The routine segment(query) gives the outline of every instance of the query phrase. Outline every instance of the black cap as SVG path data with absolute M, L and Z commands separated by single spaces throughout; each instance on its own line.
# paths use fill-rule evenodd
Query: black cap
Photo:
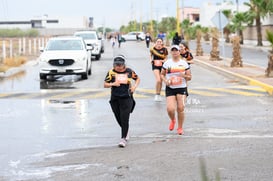
M 125 63 L 125 57 L 122 55 L 118 55 L 120 56 L 117 56 L 114 58 L 113 65 L 124 65 Z

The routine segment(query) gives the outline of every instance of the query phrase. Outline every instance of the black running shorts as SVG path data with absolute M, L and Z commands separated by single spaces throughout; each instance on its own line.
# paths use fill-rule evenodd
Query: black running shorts
M 166 85 L 165 92 L 166 97 L 171 96 L 176 96 L 178 94 L 184 95 L 188 96 L 188 92 L 187 87 L 183 88 L 171 88 L 167 86 Z

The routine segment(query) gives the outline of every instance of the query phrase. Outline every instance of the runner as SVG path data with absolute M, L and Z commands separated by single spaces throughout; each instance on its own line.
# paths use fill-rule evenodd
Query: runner
M 188 47 L 185 43 L 180 43 L 179 46 L 181 50 L 180 49 L 180 53 L 181 57 L 185 58 L 185 60 L 186 60 L 188 64 L 194 64 L 193 57 L 193 56 L 190 51 Z
M 174 128 L 176 121 L 176 113 L 177 115 L 178 125 L 177 132 L 180 136 L 184 133 L 183 129 L 184 117 L 184 109 L 186 98 L 188 95 L 187 86 L 186 81 L 190 81 L 191 79 L 191 74 L 190 67 L 187 62 L 180 57 L 180 51 L 179 53 L 180 48 L 178 45 L 175 45 L 171 46 L 171 52 L 172 58 L 167 60 L 163 65 L 163 67 L 161 73 L 162 80 L 166 83 L 166 87 L 165 91 L 166 97 L 167 112 L 170 119 L 169 129 L 171 132 Z
M 152 40 L 151 36 L 149 32 L 147 32 L 145 36 L 146 47 L 149 48 L 150 46 L 150 42 L 152 42 Z
M 161 68 L 162 70 L 162 65 L 165 61 L 166 60 L 168 55 L 168 51 L 167 48 L 165 48 L 163 44 L 163 40 L 161 38 L 157 38 L 154 46 L 150 50 L 150 60 L 152 65 L 152 69 L 156 80 L 156 89 L 155 87 L 156 94 L 154 100 L 156 101 L 160 101 L 162 100 L 160 95 L 162 87 L 162 80 L 160 76 Z
M 113 69 L 109 70 L 105 78 L 104 87 L 107 88 L 111 88 L 111 95 L 110 102 L 111 108 L 115 116 L 116 120 L 121 128 L 121 140 L 119 143 L 119 147 L 125 147 L 127 143 L 128 139 L 129 119 L 130 115 L 133 111 L 135 104 L 134 97 L 133 99 L 133 94 L 135 90 L 139 84 L 140 80 L 137 74 L 130 68 L 126 67 L 125 62 L 125 57 L 121 55 L 114 58 Z M 132 82 L 134 79 L 135 83 L 133 85 Z

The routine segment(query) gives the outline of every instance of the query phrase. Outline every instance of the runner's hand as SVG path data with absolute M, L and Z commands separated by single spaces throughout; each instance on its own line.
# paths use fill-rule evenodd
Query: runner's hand
M 120 85 L 120 83 L 118 82 L 113 82 L 112 85 L 113 86 L 119 87 Z
M 135 92 L 136 87 L 134 86 L 130 88 L 130 92 L 133 93 Z

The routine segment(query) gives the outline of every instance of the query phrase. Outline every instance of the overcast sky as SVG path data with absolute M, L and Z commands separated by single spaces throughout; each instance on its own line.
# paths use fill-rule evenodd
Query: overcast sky
M 112 27 L 117 28 L 131 20 L 142 15 L 142 21 L 149 21 L 153 15 L 153 19 L 158 19 L 164 16 L 176 16 L 176 0 L 0 0 L 0 21 L 15 20 L 29 20 L 35 17 L 40 17 L 47 14 L 49 18 L 68 17 L 94 17 L 94 24 L 98 26 L 104 24 L 108 27 Z M 209 2 L 214 3 L 219 2 L 223 2 L 223 0 L 179 0 L 180 8 L 183 2 L 184 6 L 191 7 L 201 7 L 203 2 Z M 239 0 L 240 4 L 244 1 L 250 1 L 248 0 Z M 140 21 L 140 17 L 135 20 Z M 234 4 L 237 0 L 233 0 Z M 151 3 L 151 1 L 153 6 L 151 9 Z M 151 14 L 151 10 L 154 12 Z

